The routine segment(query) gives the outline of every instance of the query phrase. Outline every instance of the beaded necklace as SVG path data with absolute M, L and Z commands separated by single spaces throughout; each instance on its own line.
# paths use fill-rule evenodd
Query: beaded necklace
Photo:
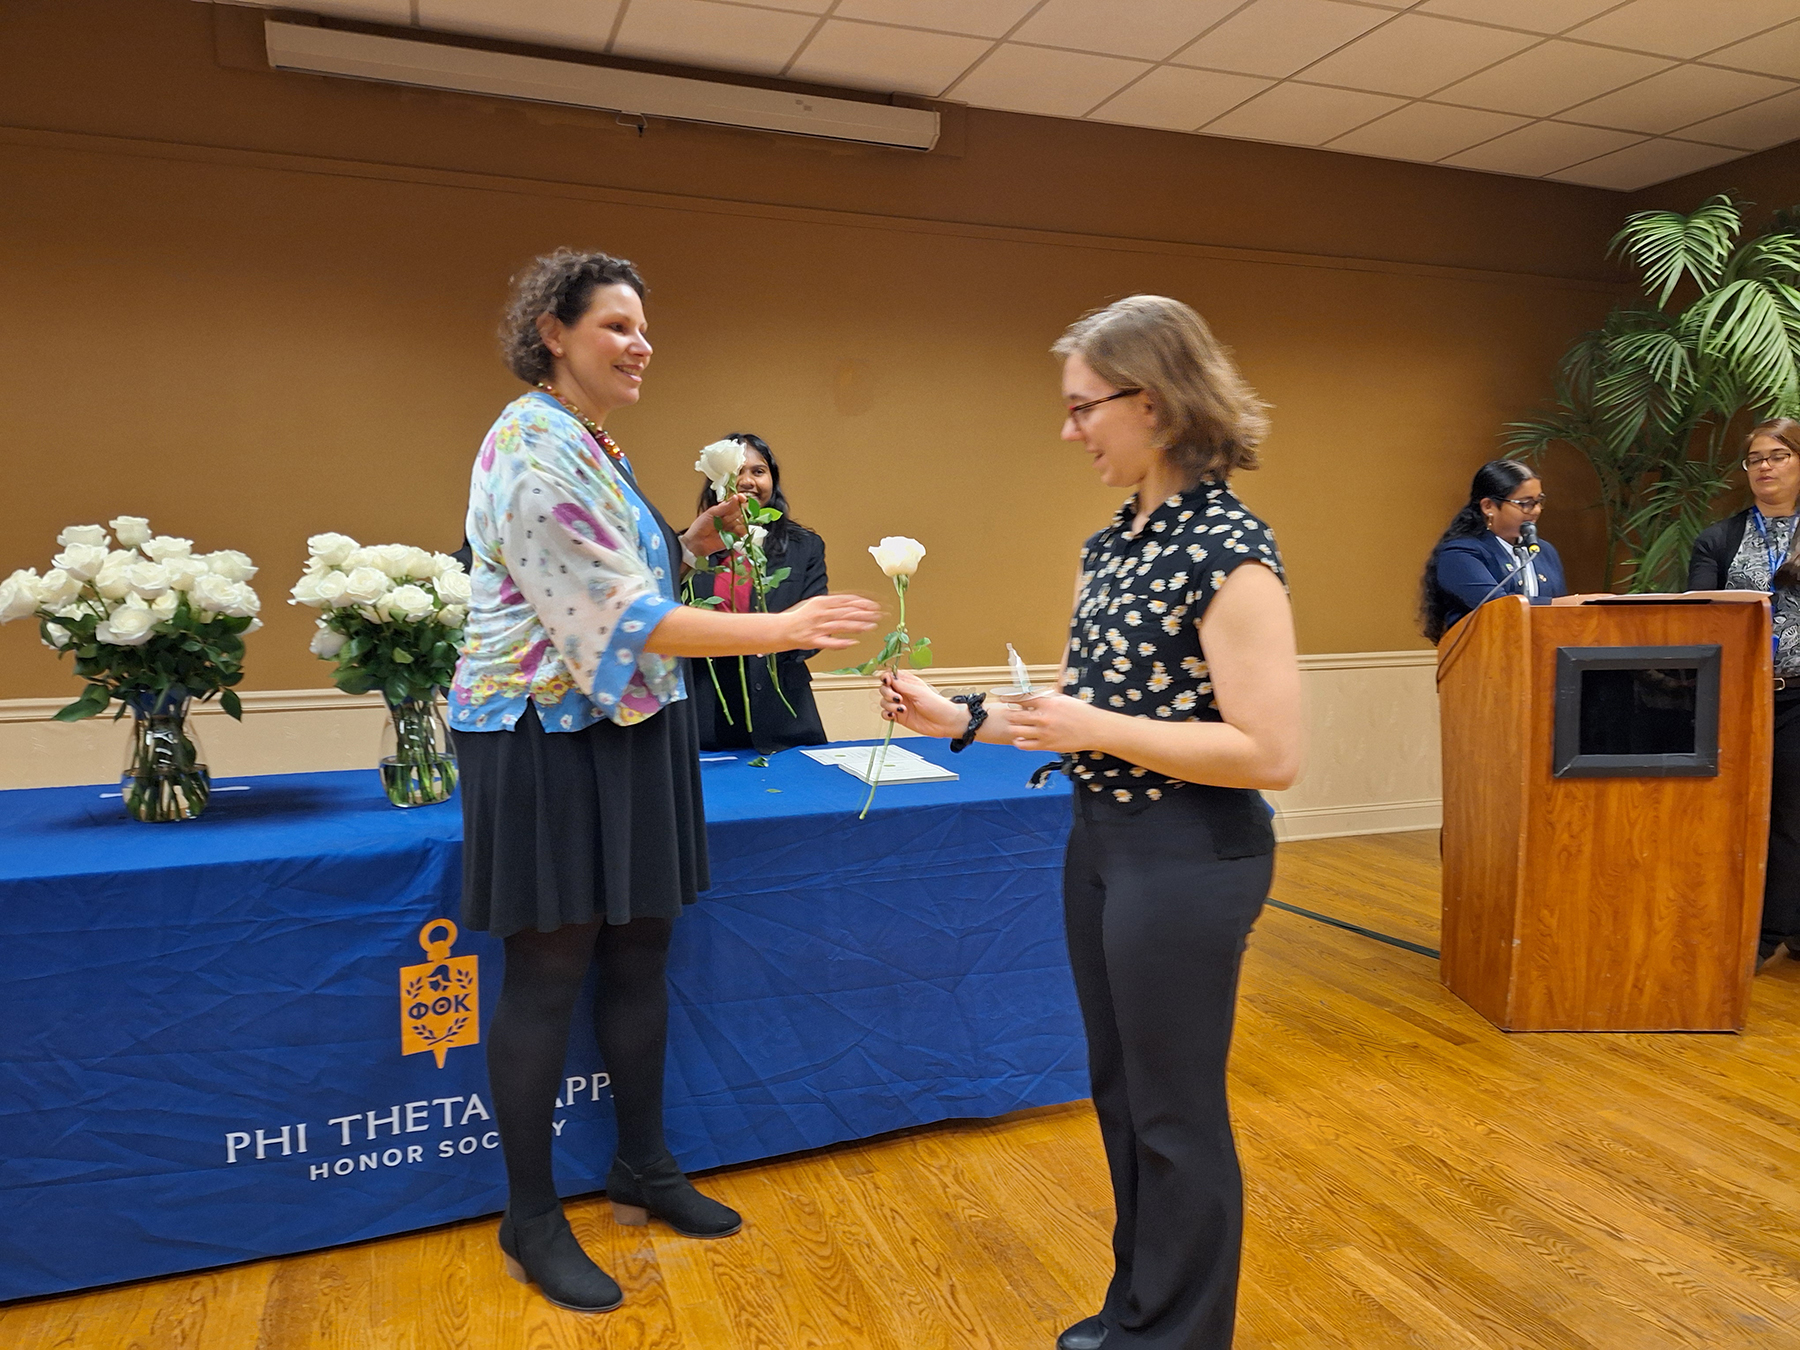
M 546 381 L 536 381 L 535 387 L 547 393 L 584 427 L 610 458 L 622 465 L 626 462 L 622 451 L 600 425 L 589 417 Z

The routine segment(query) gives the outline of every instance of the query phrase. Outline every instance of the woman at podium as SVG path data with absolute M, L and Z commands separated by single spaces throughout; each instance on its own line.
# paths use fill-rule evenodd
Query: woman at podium
M 1535 603 L 1566 594 L 1566 582 L 1555 546 L 1536 538 L 1535 526 L 1546 500 L 1540 481 L 1530 467 L 1518 461 L 1503 459 L 1486 462 L 1473 477 L 1468 501 L 1448 525 L 1427 562 L 1421 582 L 1420 619 L 1424 635 L 1434 643 L 1475 608 L 1500 595 L 1524 595 Z
M 1771 592 L 1773 607 L 1775 699 L 1772 797 L 1759 961 L 1769 960 L 1784 943 L 1791 957 L 1800 958 L 1800 559 L 1796 559 L 1796 512 L 1800 489 L 1800 421 L 1778 417 L 1755 426 L 1748 435 L 1743 462 L 1754 503 L 1750 507 L 1704 530 L 1696 541 L 1689 565 L 1688 590 L 1738 589 Z

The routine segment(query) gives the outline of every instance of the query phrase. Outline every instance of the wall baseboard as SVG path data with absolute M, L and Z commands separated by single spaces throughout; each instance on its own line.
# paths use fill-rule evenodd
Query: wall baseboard
M 1278 840 L 1289 841 L 1438 829 L 1442 826 L 1442 799 L 1433 798 L 1414 801 L 1365 803 L 1350 805 L 1277 810 L 1275 827 Z

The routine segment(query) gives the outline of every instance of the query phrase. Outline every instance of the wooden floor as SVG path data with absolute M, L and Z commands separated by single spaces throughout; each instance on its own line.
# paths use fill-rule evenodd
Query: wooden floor
M 1250 1211 L 1239 1326 L 1239 1350 L 1415 1346 L 1438 1350 L 1654 1350 L 1664 1347 L 1800 1347 L 1800 965 L 1783 958 L 1757 978 L 1750 1031 L 1741 1036 L 1500 1034 L 1441 988 L 1432 959 L 1271 907 L 1257 927 L 1246 966 L 1232 1084 Z M 576 1232 L 628 1291 L 624 1309 L 596 1318 L 560 1312 L 502 1276 L 491 1220 L 195 1276 L 0 1307 L 0 1345 L 9 1350 L 427 1350 L 589 1346 L 700 1350 L 1020 1347 L 1047 1350 L 1060 1328 L 1093 1310 L 1108 1272 L 1109 1195 L 1091 1112 L 1082 1104 L 927 1129 L 713 1175 L 706 1188 L 750 1216 L 743 1235 L 712 1244 L 613 1226 L 602 1201 L 571 1204 Z M 1425 946 L 1436 946 L 1436 833 L 1286 845 L 1275 897 Z

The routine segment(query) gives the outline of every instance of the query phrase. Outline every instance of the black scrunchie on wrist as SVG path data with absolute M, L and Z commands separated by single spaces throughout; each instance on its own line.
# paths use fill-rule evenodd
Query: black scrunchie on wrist
M 987 720 L 988 714 L 983 706 L 985 699 L 985 692 L 969 695 L 955 695 L 951 701 L 968 707 L 970 711 L 970 721 L 962 734 L 951 741 L 950 748 L 953 753 L 959 753 L 975 740 L 980 726 Z

